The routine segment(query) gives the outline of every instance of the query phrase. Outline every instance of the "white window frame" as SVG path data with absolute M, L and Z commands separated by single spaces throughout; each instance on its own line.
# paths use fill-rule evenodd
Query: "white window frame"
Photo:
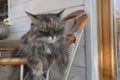
M 96 4 L 96 0 L 85 0 L 85 9 L 88 15 L 88 21 L 85 32 L 86 33 L 85 37 L 86 35 L 86 64 L 87 68 L 86 71 L 87 79 L 85 80 L 99 80 L 99 76 L 98 61 L 98 47 L 97 32 L 97 10 L 96 6 L 97 8 Z
M 10 5 L 10 0 L 8 0 L 8 24 L 6 25 L 11 25 L 11 14 L 10 7 L 11 3 Z

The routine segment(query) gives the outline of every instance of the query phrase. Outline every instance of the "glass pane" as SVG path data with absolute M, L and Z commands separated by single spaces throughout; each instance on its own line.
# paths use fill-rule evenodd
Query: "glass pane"
M 114 32 L 115 36 L 114 34 L 114 40 L 116 44 L 115 51 L 116 49 L 116 54 L 117 54 L 115 58 L 115 69 L 116 75 L 115 73 L 116 79 L 114 80 L 119 80 L 120 78 L 120 0 L 113 0 L 114 4 L 113 8 L 114 16 L 114 24 L 113 22 L 114 26 L 115 34 Z M 116 60 L 116 58 L 117 58 L 117 59 Z

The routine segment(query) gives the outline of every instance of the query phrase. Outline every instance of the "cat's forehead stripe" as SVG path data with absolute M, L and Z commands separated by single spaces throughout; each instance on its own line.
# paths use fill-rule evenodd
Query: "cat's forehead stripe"
M 50 22 L 45 24 L 47 24 L 47 27 L 52 28 L 53 27 L 51 23 Z
M 50 23 L 47 23 L 47 27 L 51 28 L 55 27 L 55 25 Z
M 50 22 L 45 23 L 47 24 L 47 27 L 51 28 L 55 27 L 55 22 L 51 17 Z
M 48 16 L 42 15 L 42 17 L 41 17 L 44 23 L 44 26 L 51 28 L 55 27 L 56 25 L 56 23 L 57 19 L 52 15 L 46 15 Z

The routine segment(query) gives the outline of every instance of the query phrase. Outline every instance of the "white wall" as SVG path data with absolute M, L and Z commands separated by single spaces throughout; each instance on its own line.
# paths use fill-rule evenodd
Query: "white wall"
M 19 39 L 23 33 L 24 34 L 27 30 L 28 32 L 28 30 L 30 26 L 30 21 L 26 14 L 25 15 L 25 11 L 26 11 L 30 12 L 34 14 L 43 13 L 55 12 L 65 8 L 67 8 L 64 15 L 69 13 L 75 10 L 80 9 L 84 9 L 84 6 L 79 6 L 83 4 L 84 4 L 84 0 L 70 0 L 72 1 L 64 0 L 51 0 L 53 1 L 49 0 L 10 0 L 10 13 L 11 17 L 10 19 L 11 23 L 10 30 L 11 33 L 9 38 L 7 39 Z
M 10 0 L 10 20 L 11 24 L 10 29 L 10 37 L 9 35 L 8 40 L 13 40 L 20 39 L 21 36 L 29 30 L 30 26 L 30 20 L 25 13 L 25 11 L 26 11 L 30 12 L 34 14 L 43 13 L 56 12 L 66 8 L 65 12 L 63 13 L 63 17 L 71 12 L 76 11 L 74 10 L 84 9 L 84 6 L 80 6 L 83 5 L 85 0 Z M 67 80 L 86 80 L 86 66 L 85 59 L 86 61 L 85 54 L 85 43 L 84 36 L 83 34 L 82 39 L 78 48 L 78 50 L 73 64 L 72 68 L 70 72 L 69 79 Z

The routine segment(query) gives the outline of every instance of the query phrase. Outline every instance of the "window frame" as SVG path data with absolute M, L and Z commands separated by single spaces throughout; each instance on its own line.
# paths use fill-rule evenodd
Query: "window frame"
M 7 25 L 11 25 L 11 15 L 10 4 L 10 0 L 8 0 L 8 21 Z
M 88 15 L 88 22 L 85 29 L 85 32 L 86 36 L 85 34 L 86 38 L 85 36 L 86 40 L 86 69 L 87 67 L 86 72 L 86 77 L 87 75 L 86 79 L 87 78 L 86 80 L 99 80 L 99 76 L 98 61 L 98 40 L 97 36 L 98 38 L 97 31 L 97 4 L 96 6 L 97 0 L 85 0 L 85 9 Z

